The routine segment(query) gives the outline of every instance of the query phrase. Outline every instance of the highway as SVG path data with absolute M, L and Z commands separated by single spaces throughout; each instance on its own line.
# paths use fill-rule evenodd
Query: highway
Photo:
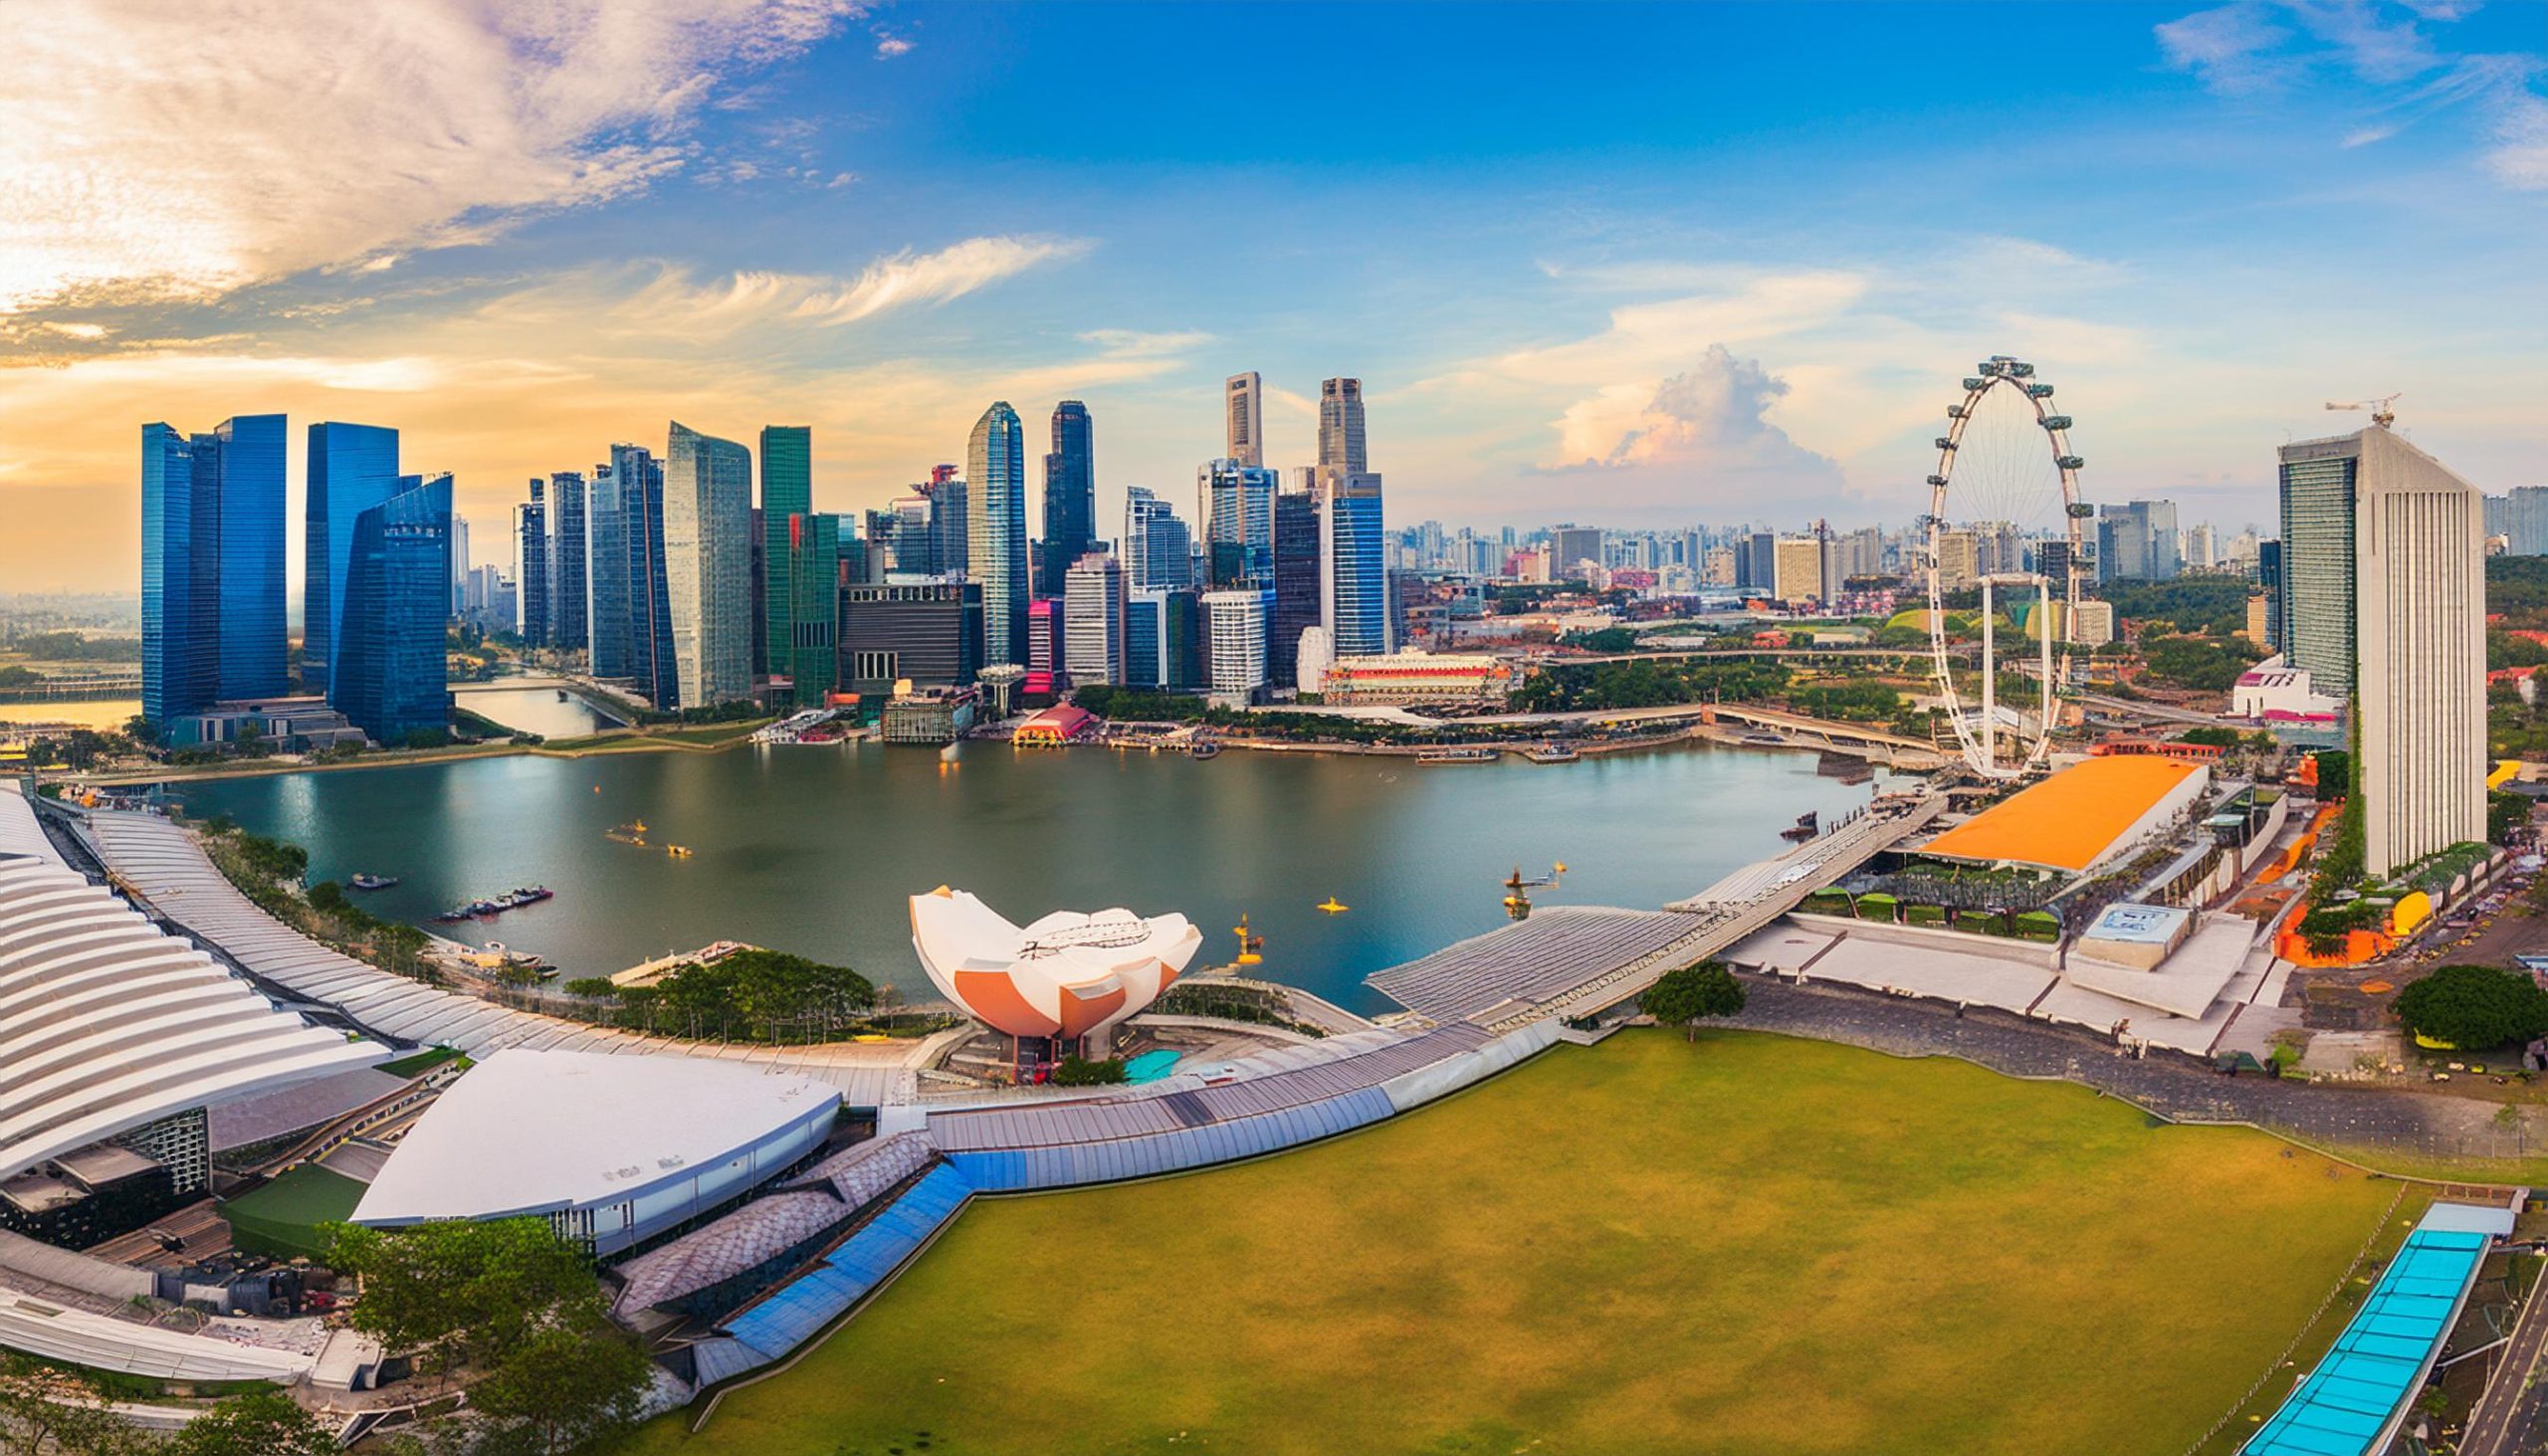
M 2544 1391 L 2532 1385 L 2531 1376 L 2548 1342 L 2548 1300 L 2537 1286 L 2525 1301 L 2509 1342 L 2475 1407 L 2457 1445 L 2458 1456 L 2514 1456 L 2525 1447 L 2524 1437 L 2537 1422 Z

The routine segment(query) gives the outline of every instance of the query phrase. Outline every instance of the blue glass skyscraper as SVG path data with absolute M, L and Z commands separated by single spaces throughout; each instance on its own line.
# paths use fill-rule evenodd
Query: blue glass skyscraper
M 1328 618 L 1338 656 L 1382 654 L 1389 650 L 1389 614 L 1386 551 L 1380 495 L 1339 494 L 1325 502 L 1328 519 Z
M 1043 536 L 1036 590 L 1040 595 L 1062 595 L 1069 567 L 1095 545 L 1093 427 L 1086 405 L 1078 400 L 1060 401 L 1050 418 L 1052 450 L 1044 458 Z
M 173 718 L 223 700 L 282 696 L 288 689 L 284 525 L 284 416 L 236 416 L 208 434 L 186 437 L 164 423 L 143 426 L 143 716 L 164 729 Z
M 1028 665 L 1029 560 L 1024 496 L 1022 424 L 1010 404 L 998 400 L 977 420 L 968 445 L 968 573 L 981 584 L 985 638 L 984 664 Z
M 325 421 L 309 427 L 306 473 L 303 684 L 312 692 L 330 692 L 354 526 L 361 515 L 385 502 L 399 487 L 399 436 L 394 428 Z
M 616 495 L 605 513 L 598 494 L 593 529 L 595 676 L 626 677 L 651 704 L 670 705 L 678 696 L 663 530 L 664 466 L 642 445 L 613 444 L 610 472 Z M 607 633 L 612 651 L 602 650 Z
M 328 701 L 351 723 L 384 746 L 405 743 L 419 733 L 444 731 L 450 721 L 445 652 L 452 498 L 452 477 L 400 477 L 390 497 L 355 516 L 351 522 Z

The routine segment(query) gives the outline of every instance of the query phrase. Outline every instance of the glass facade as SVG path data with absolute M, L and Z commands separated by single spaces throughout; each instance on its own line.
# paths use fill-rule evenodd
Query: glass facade
M 1163 653 L 1166 609 L 1168 592 L 1161 587 L 1130 590 L 1125 605 L 1124 685 L 1134 688 L 1157 689 L 1166 685 L 1167 675 Z
M 749 697 L 752 687 L 751 504 L 752 482 L 749 452 L 739 444 L 694 431 L 673 422 L 663 474 L 662 536 L 678 707 L 706 707 Z
M 1323 534 L 1319 500 L 1313 493 L 1295 491 L 1275 498 L 1273 534 L 1273 575 L 1275 603 L 1267 650 L 1269 680 L 1275 687 L 1296 687 L 1298 644 L 1302 632 L 1323 622 Z
M 528 482 L 530 501 L 516 510 L 517 560 L 516 571 L 519 631 L 527 645 L 533 647 L 552 646 L 550 613 L 552 594 L 545 482 L 535 476 Z
M 391 496 L 353 518 L 328 702 L 379 744 L 395 745 L 448 728 L 450 700 L 446 680 L 445 625 L 447 621 L 452 478 L 447 474 L 427 478 L 404 476 Z
M 2355 493 L 2359 454 L 2338 453 L 2327 447 L 2351 442 L 2285 447 L 2280 467 L 2281 622 L 2284 649 L 2294 666 L 2310 673 L 2315 691 L 2340 699 L 2351 697 L 2355 678 Z
M 982 586 L 986 664 L 1028 665 L 1029 558 L 1025 513 L 1022 427 L 1019 417 L 1006 401 L 997 401 L 977 421 L 968 444 L 967 476 L 968 492 L 967 571 Z
M 1389 651 L 1388 578 L 1380 497 L 1341 495 L 1329 500 L 1328 624 L 1333 632 L 1337 656 L 1376 655 Z
M 588 562 L 586 539 L 586 496 L 583 476 L 577 472 L 554 473 L 550 479 L 551 537 L 548 557 L 551 594 L 550 626 L 552 645 L 563 651 L 586 651 L 589 639 Z
M 399 472 L 399 436 L 393 428 L 325 421 L 309 427 L 306 472 L 303 683 L 310 692 L 328 691 L 355 520 L 364 513 L 384 502 L 397 488 Z
M 790 523 L 793 518 L 811 514 L 810 467 L 810 427 L 765 426 L 760 433 L 760 503 L 764 564 L 762 641 L 771 660 L 755 663 L 756 672 L 773 673 L 789 671 L 785 662 L 775 660 L 792 653 L 797 596 L 793 588 L 793 549 Z M 831 613 L 827 609 L 820 614 L 828 625 Z
M 784 579 L 791 598 L 786 616 L 788 636 L 771 653 L 786 652 L 784 667 L 793 684 L 794 701 L 798 707 L 818 707 L 839 684 L 835 621 L 838 608 L 842 518 L 808 513 L 791 516 L 786 524 L 783 576 L 780 552 L 770 556 L 771 592 Z
M 599 678 L 622 678 L 632 675 L 629 536 L 630 515 L 623 498 L 623 479 L 616 466 L 604 465 L 595 469 L 586 510 L 588 606 L 587 638 L 590 671 Z
M 289 692 L 286 516 L 286 417 L 273 414 L 236 417 L 219 425 L 211 437 L 218 461 L 218 578 L 216 588 L 219 643 L 218 696 L 226 701 L 282 696 Z
M 235 416 L 210 433 L 188 437 L 161 423 L 142 429 L 143 717 L 165 728 L 176 717 L 219 701 L 279 697 L 289 692 L 285 522 L 285 416 Z
M 1191 536 L 1186 524 L 1176 516 L 1170 506 L 1146 487 L 1128 487 L 1123 554 L 1130 586 L 1177 588 L 1192 585 L 1193 566 Z
M 1051 451 L 1044 459 L 1043 534 L 1037 588 L 1039 594 L 1058 595 L 1064 592 L 1069 569 L 1095 544 L 1093 448 L 1092 423 L 1084 403 L 1064 399 L 1051 416 Z

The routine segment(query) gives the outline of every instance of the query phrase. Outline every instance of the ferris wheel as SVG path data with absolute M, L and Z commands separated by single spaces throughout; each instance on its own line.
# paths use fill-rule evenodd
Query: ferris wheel
M 2066 629 L 2076 620 L 2083 553 L 2081 523 L 2094 510 L 2079 500 L 2076 476 L 2084 463 L 2069 446 L 2070 416 L 2052 412 L 2053 385 L 2036 380 L 2032 363 L 1995 355 L 1962 381 L 1965 398 L 1948 409 L 1948 430 L 1936 440 L 1938 467 L 1927 479 L 1931 508 L 1922 522 L 1927 535 L 1927 605 L 1934 678 L 1965 761 L 1985 777 L 2009 779 L 2041 765 L 2050 749 L 2059 687 L 2071 672 Z M 1997 598 L 2036 597 L 2022 636 L 2034 638 L 2033 712 L 2004 712 L 1998 694 Z M 1968 704 L 1959 683 L 1945 596 L 1978 587 L 1981 593 L 1979 703 Z

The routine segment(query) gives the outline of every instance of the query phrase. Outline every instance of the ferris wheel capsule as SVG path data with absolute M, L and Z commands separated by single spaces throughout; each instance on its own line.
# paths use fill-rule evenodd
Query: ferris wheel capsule
M 1969 393 L 1979 392 L 1992 381 L 1987 377 L 1966 376 L 1962 382 L 1964 389 Z
M 2060 469 L 2067 471 L 2076 471 L 2083 468 L 2085 463 L 2083 458 L 2075 455 L 2064 455 L 2057 458 L 2056 462 Z
M 2054 387 L 2046 382 L 2026 385 L 2026 393 L 2030 398 L 2039 399 L 2044 399 L 2052 397 L 2054 393 Z
M 2067 415 L 2050 415 L 2044 417 L 2040 422 L 2041 427 L 2048 432 L 2057 432 L 2066 431 L 2072 427 L 2072 418 Z
M 1957 448 L 1957 443 L 1952 437 L 1940 436 L 1935 439 L 1935 447 L 1943 451 L 1951 451 Z

